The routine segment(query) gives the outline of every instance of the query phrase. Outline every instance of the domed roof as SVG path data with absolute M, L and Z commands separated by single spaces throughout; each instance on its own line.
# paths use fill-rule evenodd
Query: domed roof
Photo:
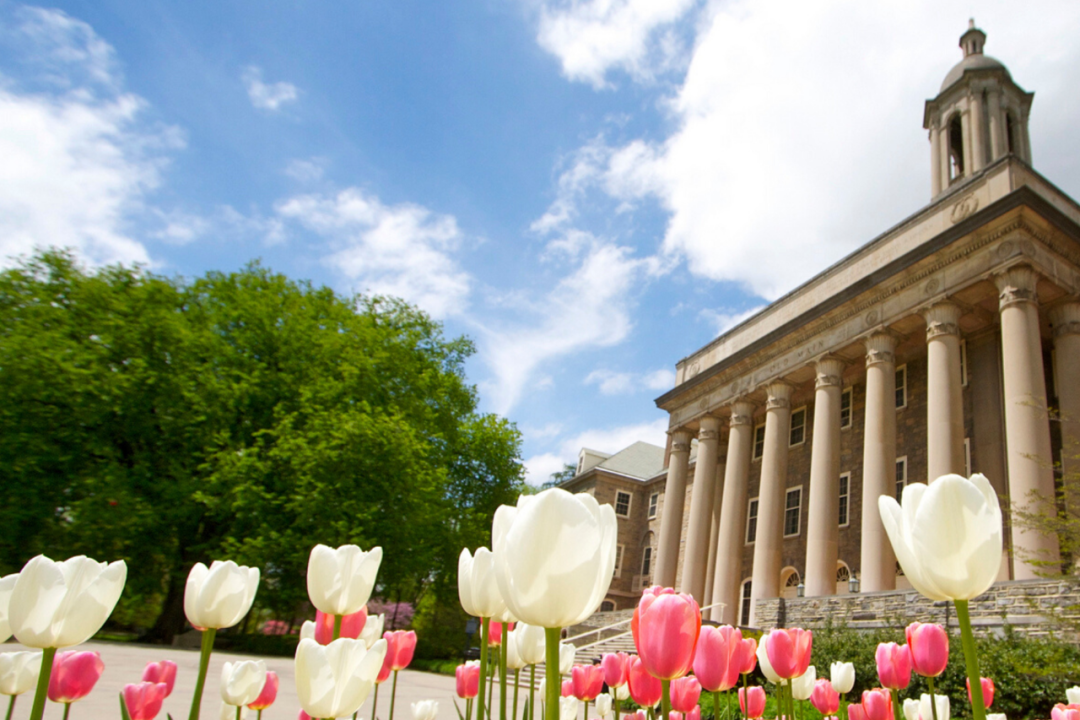
M 948 72 L 939 90 L 943 92 L 961 79 L 966 71 L 997 69 L 1004 71 L 1007 77 L 1012 80 L 1005 65 L 991 56 L 985 55 L 980 52 L 967 55 Z

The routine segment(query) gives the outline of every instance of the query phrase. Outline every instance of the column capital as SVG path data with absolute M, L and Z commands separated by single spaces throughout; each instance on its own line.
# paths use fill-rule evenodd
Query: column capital
M 1036 287 L 1038 275 L 1034 269 L 1027 266 L 1022 265 L 1012 267 L 993 277 L 999 292 L 999 309 L 1004 309 L 1014 304 L 1028 302 L 1033 303 L 1037 302 Z
M 834 355 L 824 355 L 816 360 L 815 365 L 816 375 L 815 384 L 815 388 L 819 388 L 833 386 L 840 386 L 842 383 L 842 376 L 843 370 L 847 363 L 844 359 Z
M 705 440 L 715 440 L 719 438 L 720 431 L 722 423 L 720 418 L 710 415 L 705 415 L 700 418 L 699 425 L 698 438 L 699 442 Z
M 1080 334 L 1080 301 L 1072 300 L 1050 308 L 1048 314 L 1053 330 L 1054 338 L 1072 334 Z
M 667 431 L 672 440 L 671 451 L 673 453 L 685 452 L 689 453 L 692 435 L 691 431 L 685 428 L 677 428 Z
M 939 336 L 948 335 L 959 336 L 960 332 L 958 323 L 962 312 L 961 308 L 954 303 L 945 301 L 936 303 L 923 311 L 923 315 L 927 325 L 926 332 L 927 342 Z
M 874 333 L 863 339 L 866 349 L 866 367 L 883 363 L 895 364 L 895 347 L 897 343 L 897 338 L 895 334 L 889 331 Z
M 731 403 L 731 413 L 729 423 L 730 426 L 743 425 L 753 425 L 753 413 L 755 408 L 755 404 L 745 399 L 740 399 Z
M 785 409 L 790 407 L 790 398 L 794 389 L 794 385 L 782 380 L 777 380 L 768 384 L 766 388 L 767 395 L 766 410 Z

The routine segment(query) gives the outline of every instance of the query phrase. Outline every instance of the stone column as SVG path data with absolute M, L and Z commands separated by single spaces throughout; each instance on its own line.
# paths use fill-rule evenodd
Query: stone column
M 727 448 L 722 441 L 718 449 L 718 457 L 715 481 L 714 501 L 712 511 L 708 558 L 706 564 L 705 595 L 704 606 L 710 605 L 714 602 L 712 598 L 715 575 L 715 569 L 718 546 L 720 517 L 722 510 L 723 491 Z
M 964 160 L 963 167 L 963 176 L 970 177 L 973 171 L 972 130 L 970 103 L 969 108 L 961 113 L 962 140 Z
M 866 397 L 863 464 L 860 573 L 862 591 L 871 592 L 895 589 L 895 557 L 882 523 L 878 507 L 878 498 L 882 495 L 893 495 L 895 486 L 896 452 L 895 337 L 889 333 L 881 332 L 866 338 Z
M 948 128 L 947 124 L 938 130 L 938 138 L 940 161 L 939 174 L 940 172 L 942 190 L 946 190 L 950 185 L 950 170 L 951 164 L 949 147 Z
M 1053 470 L 1041 340 L 1036 294 L 1036 273 L 1030 267 L 1013 267 L 994 278 L 999 291 L 1002 345 L 1003 389 L 1010 502 L 1014 509 L 1022 508 L 1030 513 L 1052 513 L 1054 494 Z M 1044 533 L 1016 522 L 1015 517 L 1011 527 L 1014 558 L 1014 580 L 1037 578 L 1040 570 L 1031 561 L 1056 561 L 1059 553 L 1057 537 L 1052 533 Z M 1040 497 L 1051 503 L 1039 501 Z
M 753 419 L 754 404 L 743 400 L 732 403 L 727 457 L 724 480 L 713 587 L 712 602 L 721 602 L 726 605 L 722 608 L 714 608 L 711 615 L 712 620 L 724 624 L 737 625 L 740 595 L 742 553 L 745 540 L 748 484 L 754 430 Z
M 790 398 L 794 387 L 785 381 L 776 381 L 767 386 L 766 424 L 759 494 L 757 527 L 754 553 L 752 579 L 752 600 L 778 597 L 782 554 L 784 503 L 786 486 L 791 417 Z M 756 602 L 750 613 L 750 625 L 754 627 L 756 619 Z
M 940 155 L 941 151 L 939 139 L 939 134 L 935 129 L 931 129 L 929 133 L 931 148 L 931 180 L 932 198 L 937 196 L 941 191 L 942 187 L 941 182 L 941 164 Z
M 704 594 L 708 546 L 714 497 L 720 425 L 719 417 L 703 416 L 700 421 L 694 481 L 691 495 L 685 554 L 680 590 L 693 596 L 700 605 L 704 604 Z
M 973 154 L 972 163 L 972 168 L 975 173 L 981 170 L 985 164 L 984 129 L 984 116 L 982 96 L 982 87 L 972 85 L 972 95 L 969 100 L 971 111 L 971 130 L 972 138 L 971 145 Z
M 685 501 L 685 490 L 691 437 L 690 432 L 684 429 L 679 429 L 671 432 L 672 441 L 658 543 L 657 559 L 654 575 L 656 584 L 666 587 L 674 587 L 677 571 L 679 550 Z
M 807 527 L 805 596 L 835 595 L 839 528 L 838 523 L 840 456 L 840 411 L 843 359 L 827 356 L 816 362 L 816 381 Z
M 927 422 L 928 444 L 927 448 L 928 482 L 949 473 L 963 474 L 965 470 L 964 439 L 960 358 L 960 334 L 958 322 L 961 314 L 960 308 L 950 302 L 940 302 L 924 312 L 927 328 L 927 381 L 928 389 Z
M 1075 488 L 1080 487 L 1080 302 L 1071 301 L 1051 309 L 1049 315 L 1053 328 L 1055 355 L 1055 386 L 1057 391 L 1062 441 L 1061 464 L 1067 489 L 1066 496 L 1067 508 L 1072 516 L 1080 518 L 1080 509 L 1077 505 L 1080 499 Z
M 989 123 L 989 129 L 991 153 L 991 161 L 996 160 L 1006 154 L 1007 145 L 1004 136 L 1004 115 L 1001 107 L 999 90 L 995 87 L 991 87 L 988 91 L 987 96 Z

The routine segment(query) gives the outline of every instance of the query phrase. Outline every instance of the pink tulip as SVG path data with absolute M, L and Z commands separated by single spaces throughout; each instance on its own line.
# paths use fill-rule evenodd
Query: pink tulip
M 981 683 L 982 691 L 985 708 L 990 708 L 994 698 L 995 690 L 995 686 L 993 680 L 989 678 L 981 677 Z M 965 680 L 969 702 L 973 702 L 972 697 L 970 679 Z
M 906 689 L 910 681 L 912 665 L 910 652 L 908 646 L 901 646 L 891 643 L 879 643 L 875 655 L 879 679 L 883 687 L 891 689 Z
M 122 693 L 124 703 L 131 720 L 153 720 L 160 712 L 164 699 L 169 693 L 169 689 L 165 683 L 156 683 L 147 681 L 136 684 L 128 684 L 124 686 Z
M 252 702 L 248 704 L 248 708 L 253 710 L 260 711 L 269 707 L 275 702 L 279 686 L 279 678 L 276 672 L 268 670 L 262 690 L 257 698 Z
M 358 639 L 366 623 L 367 614 L 366 606 L 358 612 L 342 616 L 339 638 Z M 315 640 L 322 645 L 328 645 L 333 639 L 333 629 L 337 616 L 326 614 L 317 610 L 315 624 Z
M 905 632 L 913 669 L 918 674 L 924 677 L 939 677 L 945 669 L 948 661 L 949 645 L 948 635 L 942 626 L 935 624 L 925 624 L 914 622 L 907 627 Z
M 893 707 L 891 695 L 886 689 L 878 689 L 864 691 L 862 695 L 862 709 L 865 714 L 865 720 L 894 720 Z
M 616 653 L 607 653 L 603 655 L 601 663 L 604 674 L 604 681 L 609 687 L 616 688 L 625 685 L 628 680 L 628 675 L 630 656 L 626 653 L 618 652 Z
M 388 680 L 392 672 L 392 656 L 388 649 L 384 656 L 382 665 L 375 680 L 376 684 L 380 684 Z
M 598 665 L 576 665 L 571 670 L 572 695 L 579 700 L 589 702 L 595 700 L 602 690 L 604 682 L 604 672 L 602 667 Z
M 635 703 L 644 708 L 650 708 L 656 706 L 660 702 L 662 691 L 662 681 L 649 673 L 640 657 L 632 656 L 629 663 L 628 680 L 630 694 Z
M 627 713 L 622 715 L 624 720 L 648 720 L 647 712 L 643 709 L 640 709 L 632 713 Z
M 847 714 L 848 720 L 867 720 L 863 706 L 859 703 L 852 703 L 847 706 Z
M 702 689 L 700 682 L 693 676 L 688 676 L 670 681 L 670 689 L 671 707 L 682 713 L 689 713 L 693 708 L 697 707 Z
M 473 664 L 467 663 L 457 666 L 455 671 L 457 696 L 463 699 L 471 699 L 476 697 L 478 693 L 478 689 L 480 669 L 478 664 Z
M 754 686 L 747 688 L 739 688 L 738 693 L 739 705 L 744 715 L 748 718 L 760 718 L 764 714 L 766 702 L 765 692 L 763 688 L 759 686 Z
M 691 668 L 694 658 L 694 653 L 701 626 L 701 614 L 697 602 L 689 595 L 676 593 L 673 589 L 654 586 L 644 591 L 642 598 L 633 615 L 631 626 L 634 641 L 641 659 L 650 674 L 663 680 L 671 680 L 687 674 Z
M 739 644 L 734 663 L 739 667 L 738 672 L 743 675 L 751 673 L 755 670 L 757 663 L 757 640 L 754 638 L 743 638 Z
M 1066 705 L 1058 702 L 1051 711 L 1051 720 L 1080 720 L 1080 705 L 1072 704 Z
M 574 692 L 574 685 L 572 680 L 564 680 L 561 685 L 561 697 L 569 697 L 573 696 Z
M 772 630 L 766 637 L 766 650 L 769 661 L 775 673 L 782 679 L 790 679 L 799 677 L 807 671 L 810 663 L 812 647 L 812 632 L 798 628 Z
M 298 720 L 314 720 L 302 709 L 301 709 L 298 716 Z
M 695 705 L 691 710 L 684 715 L 685 720 L 700 720 L 701 716 L 701 710 L 700 706 Z
M 739 677 L 739 650 L 742 639 L 741 631 L 730 626 L 717 627 L 706 626 L 701 629 L 693 663 L 693 672 L 700 682 L 703 689 L 709 692 L 728 691 L 737 684 Z
M 175 683 L 177 671 L 177 664 L 168 660 L 161 660 L 163 661 L 149 663 L 144 670 L 142 677 L 143 681 L 157 684 L 161 683 L 166 685 L 166 698 L 170 695 L 173 690 Z
M 386 631 L 383 636 L 387 644 L 386 657 L 389 661 L 392 671 L 399 671 L 406 668 L 412 661 L 417 642 L 417 637 L 414 631 L 399 631 Z
M 82 699 L 91 692 L 104 670 L 104 664 L 98 652 L 82 651 L 68 651 L 55 654 L 48 690 L 48 698 L 54 702 L 67 704 Z
M 495 647 L 501 645 L 502 637 L 502 626 L 500 622 L 492 620 L 489 620 L 488 643 L 489 647 Z M 507 623 L 508 632 L 514 628 L 514 622 Z
M 839 693 L 833 686 L 829 679 L 823 678 L 816 681 L 810 697 L 811 704 L 824 716 L 833 715 L 839 710 Z

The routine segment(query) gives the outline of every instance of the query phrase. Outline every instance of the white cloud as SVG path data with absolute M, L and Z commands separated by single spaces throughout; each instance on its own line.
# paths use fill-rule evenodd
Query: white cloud
M 13 47 L 29 72 L 17 83 L 5 77 L 0 88 L 0 264 L 9 264 L 13 258 L 50 245 L 70 248 L 89 264 L 151 262 L 146 246 L 129 235 L 132 218 L 145 211 L 144 197 L 159 184 L 166 152 L 183 144 L 176 128 L 148 126 L 141 118 L 146 104 L 140 97 L 121 91 L 122 81 L 114 68 L 113 51 L 88 25 L 56 10 L 20 8 L 1 22 L 10 25 L 0 41 Z
M 607 395 L 618 395 L 647 390 L 667 390 L 674 386 L 675 374 L 671 370 L 661 369 L 647 373 L 617 372 L 606 369 L 599 369 L 591 372 L 584 380 L 584 384 L 589 385 L 594 384 L 598 386 L 601 393 Z
M 545 0 L 541 4 L 537 39 L 540 45 L 559 59 L 564 74 L 572 80 L 588 82 L 597 87 L 606 86 L 606 74 L 613 69 L 625 70 L 638 80 L 649 80 L 658 72 L 678 65 L 684 53 L 681 41 L 671 26 L 697 4 L 696 0 Z
M 470 291 L 471 277 L 458 266 L 451 253 L 459 247 L 462 236 L 454 216 L 434 214 L 422 206 L 407 203 L 391 206 L 357 188 L 349 188 L 332 195 L 312 194 L 296 196 L 279 202 L 275 210 L 281 218 L 295 221 L 329 240 L 331 252 L 322 258 L 326 264 L 367 292 L 401 297 L 439 318 L 463 312 Z
M 535 455 L 523 461 L 526 482 L 534 487 L 539 486 L 551 479 L 551 475 L 562 470 L 569 461 L 554 453 L 545 453 L 543 454 Z
M 642 379 L 643 384 L 647 389 L 652 390 L 666 391 L 673 388 L 675 383 L 675 373 L 668 369 L 661 369 L 645 374 Z
M 316 182 L 322 179 L 326 168 L 328 164 L 328 159 L 320 157 L 314 157 L 307 159 L 294 159 L 288 163 L 284 170 L 284 173 L 295 180 L 304 183 Z
M 254 107 L 274 112 L 278 110 L 287 103 L 295 102 L 298 98 L 299 92 L 296 86 L 290 83 L 281 81 L 272 83 L 264 83 L 262 79 L 262 69 L 256 66 L 248 66 L 242 73 L 241 78 L 246 87 L 249 98 Z
M 588 429 L 571 437 L 564 438 L 559 444 L 556 451 L 541 453 L 531 456 L 524 461 L 527 483 L 534 485 L 539 485 L 549 480 L 552 473 L 562 470 L 566 464 L 576 464 L 580 448 L 587 448 L 613 454 L 639 441 L 647 442 L 663 448 L 666 444 L 667 418 L 663 417 L 654 421 L 603 428 Z
M 764 309 L 765 305 L 759 305 L 744 311 L 731 312 L 726 310 L 719 310 L 705 309 L 700 311 L 699 315 L 715 327 L 715 332 L 717 336 L 721 335 L 753 316 Z

